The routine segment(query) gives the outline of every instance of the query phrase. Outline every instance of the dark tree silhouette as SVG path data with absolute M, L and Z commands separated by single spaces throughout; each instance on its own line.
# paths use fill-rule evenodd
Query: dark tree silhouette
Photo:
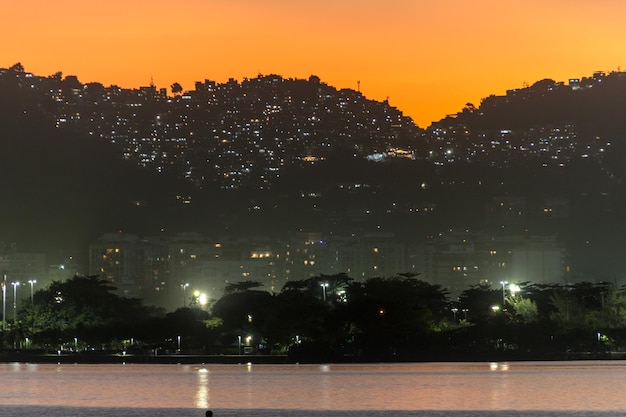
M 177 95 L 183 92 L 183 87 L 177 82 L 176 82 L 171 85 L 171 90 L 174 95 Z

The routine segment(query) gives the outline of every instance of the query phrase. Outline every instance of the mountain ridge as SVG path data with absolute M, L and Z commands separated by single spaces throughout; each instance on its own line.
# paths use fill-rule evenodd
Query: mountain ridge
M 325 87 L 315 78 L 286 85 L 280 76 L 268 76 L 223 86 L 207 81 L 198 84 L 196 92 L 170 96 L 151 86 L 127 92 L 58 75 L 35 80 L 24 71 L 0 70 L 0 176 L 5 197 L 1 200 L 3 241 L 19 242 L 18 248 L 53 253 L 84 251 L 88 243 L 102 233 L 121 230 L 142 235 L 193 231 L 221 236 L 226 234 L 278 236 L 306 229 L 334 235 L 387 232 L 416 242 L 450 228 L 473 228 L 496 234 L 504 221 L 510 234 L 526 230 L 557 235 L 574 254 L 587 249 L 579 244 L 589 235 L 607 232 L 601 249 L 609 247 L 614 254 L 616 239 L 625 227 L 618 214 L 623 206 L 624 156 L 617 145 L 622 135 L 623 75 L 611 74 L 584 82 L 579 89 L 549 80 L 499 96 L 486 97 L 478 108 L 471 106 L 422 130 L 386 103 L 367 102 L 358 92 Z M 526 198 L 529 208 L 518 220 L 494 215 L 496 198 L 509 195 Z M 603 94 L 614 96 L 586 118 L 549 117 L 574 111 L 571 97 L 577 95 L 582 102 L 600 102 Z M 572 214 L 566 219 L 545 217 L 545 201 L 556 198 L 568 201 Z M 199 180 L 195 172 L 221 181 Z M 320 121 L 325 111 L 333 116 L 324 122 Z M 518 109 L 535 109 L 531 116 Z M 511 111 L 515 116 L 497 116 Z M 589 264 L 599 257 L 589 255 Z M 569 111 L 560 103 L 570 102 Z

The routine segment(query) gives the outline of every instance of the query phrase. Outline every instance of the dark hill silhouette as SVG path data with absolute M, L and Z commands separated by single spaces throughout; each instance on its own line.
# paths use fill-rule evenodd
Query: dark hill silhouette
M 156 233 L 158 227 L 176 227 L 179 220 L 187 218 L 179 211 L 185 209 L 176 198 L 176 193 L 185 192 L 190 193 L 191 185 L 141 169 L 121 159 L 117 150 L 112 145 L 64 131 L 47 128 L 37 113 L 18 119 L 6 117 L 1 118 L 2 136 L 0 143 L 0 187 L 2 194 L 0 201 L 0 226 L 3 240 L 10 242 L 19 242 L 19 249 L 37 251 L 43 248 L 49 253 L 70 250 L 83 251 L 90 240 L 107 231 L 127 230 L 139 233 Z
M 567 84 L 549 79 L 541 80 L 526 88 L 509 90 L 505 96 L 492 95 L 484 98 L 478 108 L 467 107 L 452 117 L 448 117 L 432 125 L 436 126 L 455 124 L 463 124 L 472 130 L 525 129 L 548 124 L 575 124 L 582 135 L 617 135 L 622 136 L 626 125 L 625 111 L 626 107 L 626 73 L 617 72 L 606 75 L 602 74 L 582 79 L 577 83 L 571 82 Z

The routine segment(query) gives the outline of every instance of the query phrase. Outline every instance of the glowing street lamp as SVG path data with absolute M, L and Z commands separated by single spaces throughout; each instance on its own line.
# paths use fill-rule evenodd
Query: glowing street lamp
M 454 322 L 456 322 L 456 315 L 458 311 L 458 308 L 455 307 L 450 310 L 454 313 L 453 314 Z
M 322 287 L 323 291 L 323 300 L 325 303 L 326 299 L 326 288 L 330 285 L 327 283 L 323 283 L 319 285 Z
M 30 285 L 30 292 L 31 304 L 31 308 L 34 304 L 34 284 L 38 283 L 37 282 L 36 280 L 29 280 L 28 282 Z
M 2 324 L 2 331 L 4 332 L 6 329 L 6 278 L 7 280 L 6 274 L 3 274 L 2 290 L 3 302 Z
M 13 287 L 13 318 L 14 322 L 16 322 L 16 318 L 17 302 L 16 293 L 17 287 L 21 284 L 18 282 L 12 282 L 11 284 Z
M 508 283 L 508 281 L 500 281 L 500 283 L 502 286 L 502 306 L 504 309 L 505 305 L 505 287 Z
M 189 288 L 189 283 L 181 283 L 180 286 L 182 291 L 183 299 L 183 306 L 184 308 L 186 304 L 185 297 L 185 291 L 188 286 Z
M 200 293 L 202 292 L 196 290 L 194 293 L 195 302 L 202 307 L 206 306 L 208 303 L 208 297 L 206 293 Z

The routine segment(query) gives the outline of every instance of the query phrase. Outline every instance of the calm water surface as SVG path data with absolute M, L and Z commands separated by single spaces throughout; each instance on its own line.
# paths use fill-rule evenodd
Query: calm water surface
M 447 363 L 358 365 L 162 365 L 109 364 L 105 365 L 0 364 L 0 417 L 33 415 L 73 417 L 107 416 L 203 416 L 206 409 L 213 409 L 217 416 L 448 416 L 458 417 L 489 416 L 626 416 L 626 361 L 586 361 L 580 362 Z

